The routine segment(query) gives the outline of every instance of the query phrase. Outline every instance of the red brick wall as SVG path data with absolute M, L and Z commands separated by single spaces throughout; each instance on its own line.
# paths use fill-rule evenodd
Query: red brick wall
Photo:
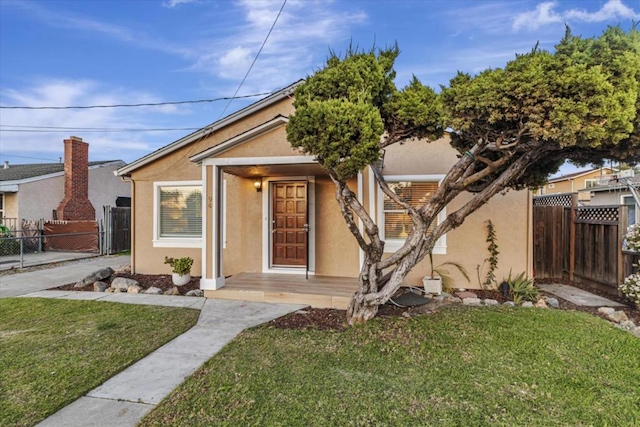
M 57 218 L 60 220 L 95 220 L 95 210 L 88 198 L 88 187 L 89 183 L 88 166 L 88 150 L 89 144 L 83 142 L 81 138 L 71 136 L 69 139 L 64 140 L 65 150 L 65 158 L 64 162 L 65 176 L 65 195 L 57 210 Z

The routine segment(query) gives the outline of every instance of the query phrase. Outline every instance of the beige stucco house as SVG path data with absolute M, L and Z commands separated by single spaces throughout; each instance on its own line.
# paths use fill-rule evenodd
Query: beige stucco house
M 202 276 L 200 284 L 206 296 L 267 301 L 305 302 L 314 306 L 344 308 L 354 290 L 363 256 L 341 215 L 335 197 L 335 187 L 326 173 L 311 157 L 292 149 L 286 138 L 286 123 L 294 111 L 292 103 L 294 84 L 121 168 L 117 173 L 131 181 L 133 214 L 132 268 L 136 273 L 157 274 L 170 272 L 169 267 L 163 264 L 164 257 L 191 256 L 195 261 L 192 273 Z M 436 264 L 450 259 L 462 263 L 474 278 L 478 266 L 488 257 L 486 220 L 491 219 L 496 227 L 500 252 L 498 278 L 506 276 L 510 270 L 531 272 L 531 201 L 529 191 L 511 191 L 493 199 L 468 219 L 464 225 L 444 236 L 435 248 Z M 439 184 L 456 159 L 456 153 L 450 146 L 446 137 L 432 143 L 411 142 L 387 148 L 384 160 L 384 175 L 417 202 Z M 369 170 L 364 170 L 351 184 L 359 199 L 377 221 L 383 231 L 387 250 L 398 248 L 409 225 L 402 212 L 385 200 Z M 407 283 L 418 286 L 430 267 L 426 259 L 409 274 Z M 469 195 L 455 199 L 447 209 L 455 210 Z M 474 279 L 470 284 L 460 281 L 458 286 L 479 287 Z

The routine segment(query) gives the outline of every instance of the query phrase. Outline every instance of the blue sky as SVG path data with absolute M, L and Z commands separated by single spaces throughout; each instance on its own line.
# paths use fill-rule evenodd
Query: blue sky
M 282 6 L 282 0 L 246 0 L 242 1 L 178 0 L 22 1 L 0 0 L 0 106 L 63 106 L 124 104 L 209 99 L 231 96 L 236 91 Z M 270 37 L 238 95 L 246 95 L 275 91 L 322 67 L 330 48 L 341 53 L 352 43 L 365 48 L 398 44 L 402 52 L 396 64 L 398 86 L 404 86 L 414 74 L 423 82 L 434 87 L 446 83 L 458 70 L 475 73 L 488 67 L 501 67 L 517 53 L 528 52 L 538 41 L 542 48 L 551 49 L 563 37 L 566 22 L 576 34 L 587 37 L 600 34 L 608 25 L 620 24 L 628 30 L 633 19 L 640 20 L 640 2 L 631 0 L 563 1 L 445 1 L 332 1 L 288 0 Z M 151 129 L 177 129 L 200 128 L 220 118 L 228 101 L 211 103 L 153 107 L 75 110 L 0 110 L 0 162 L 25 163 L 56 161 L 63 153 L 62 139 L 74 134 L 90 143 L 90 160 L 122 159 L 128 163 L 187 134 L 189 130 L 147 131 Z M 227 107 L 226 115 L 260 98 L 235 100 Z

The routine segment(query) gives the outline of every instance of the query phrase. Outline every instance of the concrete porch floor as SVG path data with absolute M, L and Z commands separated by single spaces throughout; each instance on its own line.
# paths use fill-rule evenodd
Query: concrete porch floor
M 318 276 L 310 275 L 307 280 L 304 275 L 268 273 L 252 273 L 244 272 L 226 278 L 224 288 L 217 290 L 205 290 L 203 295 L 207 298 L 237 300 L 259 302 L 284 303 L 304 304 L 316 308 L 325 308 L 346 309 L 351 298 L 357 289 L 358 282 L 357 278 Z

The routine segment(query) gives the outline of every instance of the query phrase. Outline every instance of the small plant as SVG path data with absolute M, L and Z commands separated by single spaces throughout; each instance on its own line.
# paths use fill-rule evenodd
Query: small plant
M 525 301 L 536 302 L 539 294 L 538 290 L 534 285 L 534 279 L 526 276 L 525 272 L 520 273 L 514 279 L 510 270 L 510 272 L 508 278 L 504 281 L 508 283 L 512 296 L 513 300 L 516 304 L 520 304 Z
M 624 282 L 619 287 L 619 289 L 628 299 L 636 304 L 640 304 L 640 271 L 632 274 L 625 278 Z
M 451 261 L 445 262 L 436 266 L 434 265 L 433 258 L 433 253 L 429 251 L 429 257 L 431 269 L 430 278 L 433 279 L 440 277 L 442 280 L 442 289 L 446 292 L 450 293 L 453 289 L 454 280 L 449 274 L 449 270 L 441 268 L 443 267 L 450 266 L 457 268 L 459 272 L 463 275 L 468 282 L 470 282 L 470 278 L 464 266 L 457 262 Z
M 497 270 L 499 250 L 496 242 L 497 238 L 495 227 L 490 219 L 487 222 L 487 236 L 486 241 L 488 245 L 487 249 L 489 253 L 489 257 L 484 259 L 482 264 L 478 264 L 476 268 L 477 272 L 477 278 L 479 286 L 483 289 L 492 289 L 496 287 L 497 283 L 495 275 L 495 271 Z M 489 263 L 489 267 L 483 283 L 481 277 L 481 276 L 485 263 Z
M 629 226 L 626 234 L 624 240 L 627 249 L 636 252 L 640 252 L 640 224 L 634 224 Z
M 190 273 L 190 271 L 194 261 L 191 257 L 171 258 L 165 256 L 164 263 L 169 265 L 173 268 L 172 272 L 182 276 Z

